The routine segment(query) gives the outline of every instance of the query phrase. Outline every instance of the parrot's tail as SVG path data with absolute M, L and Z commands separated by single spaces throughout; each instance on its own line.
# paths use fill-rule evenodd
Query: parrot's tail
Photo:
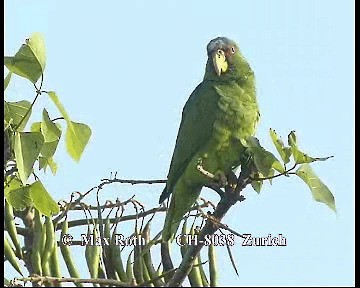
M 160 196 L 159 200 L 159 204 L 163 203 L 170 195 L 171 194 L 171 190 L 167 188 L 167 185 L 162 192 L 162 194 Z
M 184 190 L 180 188 L 186 188 L 181 186 L 179 182 L 176 186 L 176 191 L 173 191 L 169 208 L 166 217 L 162 234 L 162 241 L 168 241 L 172 242 L 184 215 L 189 211 L 197 199 L 201 191 L 201 187 L 194 189 L 195 188 Z

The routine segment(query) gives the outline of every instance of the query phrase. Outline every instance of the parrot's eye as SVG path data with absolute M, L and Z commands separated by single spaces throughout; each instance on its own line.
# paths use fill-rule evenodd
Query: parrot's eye
M 235 53 L 235 47 L 231 47 L 231 52 L 234 53 Z

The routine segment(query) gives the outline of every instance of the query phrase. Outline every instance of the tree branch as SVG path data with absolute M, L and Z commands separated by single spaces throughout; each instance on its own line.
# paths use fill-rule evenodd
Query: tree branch
M 288 176 L 290 174 L 295 174 L 290 172 L 296 168 L 298 164 L 296 163 L 295 162 L 294 166 L 287 170 L 286 170 L 283 172 L 276 175 L 271 176 L 267 177 L 254 178 L 252 177 L 250 178 L 252 182 L 253 181 L 258 181 L 269 180 L 282 176 Z
M 193 266 L 194 260 L 203 247 L 205 242 L 205 236 L 214 234 L 220 227 L 215 222 L 220 222 L 225 215 L 232 206 L 243 198 L 240 194 L 243 189 L 250 183 L 251 183 L 250 176 L 254 169 L 246 168 L 246 167 L 242 169 L 240 174 L 238 178 L 236 187 L 230 186 L 229 185 L 225 187 L 225 193 L 223 198 L 221 199 L 212 215 L 208 217 L 212 217 L 215 221 L 207 219 L 206 223 L 204 227 L 200 232 L 198 239 L 198 245 L 194 245 L 190 246 L 185 255 L 180 265 L 176 271 L 173 276 L 166 284 L 166 286 L 171 287 L 179 287 L 185 279 L 190 272 Z
M 101 179 L 102 183 L 99 186 L 101 185 L 101 187 L 108 184 L 115 183 L 129 184 L 133 185 L 140 184 L 162 184 L 166 183 L 167 180 L 161 180 L 163 179 L 157 180 L 139 180 L 123 179 L 119 179 L 115 177 L 116 178 L 110 179 Z
M 146 211 L 135 214 L 123 216 L 119 218 L 118 217 L 112 218 L 109 219 L 111 223 L 122 222 L 126 221 L 135 220 L 139 218 L 142 218 L 157 212 L 163 212 L 167 211 L 167 207 L 162 206 L 162 207 L 153 208 Z M 68 226 L 69 228 L 77 226 L 87 225 L 89 220 L 85 219 L 82 219 L 78 220 L 68 221 Z M 203 204 L 192 207 L 193 208 L 189 211 L 195 210 L 199 210 L 197 209 L 202 208 L 208 207 L 208 203 Z M 93 218 L 94 223 L 98 223 L 99 219 L 97 218 Z M 58 227 L 57 225 L 57 230 L 61 230 L 61 224 L 59 223 Z

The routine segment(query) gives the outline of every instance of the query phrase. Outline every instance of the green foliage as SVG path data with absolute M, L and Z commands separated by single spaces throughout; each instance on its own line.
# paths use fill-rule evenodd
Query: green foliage
M 253 175 L 251 184 L 254 190 L 258 193 L 260 193 L 264 180 L 268 180 L 270 181 L 274 178 L 282 175 L 287 176 L 294 174 L 298 176 L 308 185 L 312 192 L 313 198 L 317 201 L 324 203 L 333 210 L 336 211 L 335 204 L 335 198 L 329 189 L 316 175 L 308 163 L 319 161 L 324 161 L 334 156 L 324 157 L 312 157 L 299 150 L 297 143 L 297 139 L 294 131 L 291 131 L 288 136 L 288 146 L 285 145 L 273 129 L 270 129 L 269 133 L 273 143 L 282 160 L 283 164 L 270 152 L 264 149 L 260 144 L 258 139 L 254 137 L 249 137 L 245 143 L 247 150 L 253 158 L 253 162 L 258 172 Z M 291 155 L 293 159 L 293 167 L 289 169 L 285 168 L 290 161 Z M 291 172 L 300 164 L 302 164 L 295 172 Z M 275 170 L 280 173 L 275 175 Z
M 33 166 L 39 155 L 41 150 L 44 143 L 44 139 L 43 135 L 39 132 L 15 132 L 15 142 L 14 149 L 17 166 L 19 177 L 23 184 L 25 184 L 32 171 Z
M 11 79 L 12 74 L 10 71 L 5 78 L 4 81 L 4 91 L 5 91 Z
M 31 114 L 31 104 L 29 101 L 23 100 L 22 101 L 14 102 L 10 102 L 4 101 L 4 119 L 6 123 L 9 123 L 12 129 L 15 129 L 20 132 L 24 129 L 28 121 Z
M 258 193 L 260 193 L 263 183 L 263 181 L 252 181 L 251 184 L 254 190 Z
M 309 164 L 303 164 L 297 169 L 296 174 L 298 176 L 307 184 L 311 191 L 313 197 L 315 201 L 321 202 L 325 204 L 330 208 L 336 212 L 335 199 L 333 195 L 329 189 L 318 177 L 314 172 L 310 166 Z
M 52 120 L 47 110 L 43 107 L 42 114 L 42 122 L 33 122 L 29 131 L 24 131 L 33 112 L 33 107 L 38 98 L 43 93 L 44 73 L 46 63 L 45 42 L 40 33 L 34 33 L 25 42 L 14 56 L 4 58 L 4 64 L 9 71 L 4 80 L 4 89 L 8 86 L 13 74 L 23 77 L 31 81 L 35 87 L 35 95 L 32 103 L 25 100 L 14 102 L 4 101 L 4 118 L 10 150 L 5 159 L 5 169 L 13 172 L 6 175 L 5 185 L 5 196 L 9 204 L 16 209 L 22 210 L 33 205 L 43 214 L 47 216 L 58 213 L 59 209 L 57 204 L 51 197 L 35 173 L 36 161 L 40 170 L 46 171 L 49 166 L 54 176 L 57 170 L 57 165 L 54 158 L 62 133 L 60 125 Z M 48 92 L 49 95 L 67 122 L 66 141 L 67 151 L 74 160 L 79 161 L 91 135 L 91 128 L 85 124 L 72 121 L 61 104 L 55 92 Z M 16 163 L 15 170 L 9 169 L 7 165 L 12 162 Z M 41 82 L 39 87 L 35 86 L 41 76 Z M 34 180 L 31 184 L 30 175 L 34 175 Z
M 84 150 L 89 140 L 91 135 L 91 131 L 90 127 L 85 124 L 81 123 L 78 123 L 71 121 L 70 125 L 68 122 L 68 127 L 66 133 L 66 144 L 67 150 L 69 154 L 74 160 L 79 161 Z
M 282 173 L 284 172 L 284 167 L 276 157 L 270 152 L 264 149 L 260 144 L 258 139 L 254 137 L 249 137 L 246 142 L 247 150 L 252 156 L 254 160 L 254 163 L 257 169 L 264 177 L 268 177 L 272 175 L 274 169 L 279 172 Z
M 31 265 L 29 272 L 44 276 L 51 276 L 61 278 L 57 253 L 59 248 L 71 277 L 80 278 L 68 246 L 63 243 L 58 247 L 57 242 L 60 238 L 56 236 L 58 226 L 62 226 L 61 237 L 68 233 L 67 213 L 71 210 L 76 211 L 80 202 L 71 203 L 60 213 L 59 206 L 52 198 L 36 174 L 36 169 L 46 171 L 48 167 L 55 176 L 57 165 L 54 159 L 64 128 L 56 120 L 66 120 L 65 140 L 66 150 L 72 159 L 79 161 L 91 137 L 91 130 L 88 125 L 74 121 L 69 115 L 55 91 L 43 91 L 44 75 L 46 57 L 44 40 L 39 33 L 34 33 L 21 47 L 14 57 L 4 57 L 4 64 L 10 70 L 4 80 L 4 91 L 13 79 L 13 74 L 26 78 L 35 85 L 35 95 L 32 103 L 25 100 L 14 102 L 4 101 L 4 114 L 5 129 L 11 153 L 6 153 L 4 191 L 6 202 L 5 226 L 10 239 L 6 236 L 4 240 L 5 257 L 16 271 L 21 272 L 18 260 L 28 256 L 27 265 Z M 119 284 L 113 286 L 163 286 L 170 274 L 159 275 L 165 268 L 163 262 L 156 270 L 150 251 L 159 243 L 160 231 L 151 241 L 149 222 L 143 229 L 143 222 L 138 230 L 139 213 L 137 208 L 134 220 L 134 235 L 143 235 L 146 239 L 146 246 L 134 246 L 126 258 L 123 249 L 114 243 L 117 233 L 117 226 L 120 222 L 127 221 L 122 215 L 125 206 L 129 204 L 136 206 L 140 203 L 131 198 L 117 206 L 116 218 L 109 219 L 110 214 L 116 206 L 112 203 L 97 207 L 99 212 L 97 220 L 92 218 L 90 206 L 82 202 L 80 206 L 90 214 L 91 223 L 87 215 L 83 225 L 93 224 L 93 234 L 98 235 L 97 228 L 99 224 L 101 233 L 101 215 L 105 209 L 111 209 L 107 216 L 103 234 L 112 241 L 109 246 L 86 246 L 84 258 L 88 266 L 91 277 L 111 279 Z M 288 136 L 288 146 L 286 146 L 274 130 L 270 128 L 270 137 L 280 158 L 263 148 L 255 137 L 251 137 L 242 143 L 247 147 L 248 157 L 241 163 L 254 165 L 257 171 L 251 175 L 251 185 L 259 194 L 265 181 L 281 176 L 297 175 L 308 185 L 315 200 L 321 202 L 336 211 L 334 196 L 326 185 L 319 179 L 310 166 L 310 162 L 327 160 L 331 157 L 318 158 L 312 157 L 299 150 L 294 130 Z M 215 247 L 210 245 L 208 253 L 209 270 L 206 275 L 200 255 L 195 256 L 194 264 L 188 277 L 192 285 L 217 286 L 218 271 L 215 258 Z M 14 221 L 14 214 L 27 209 L 34 216 L 32 225 L 24 227 L 31 233 L 22 235 L 24 237 L 31 237 L 32 245 L 29 250 L 24 240 L 24 247 L 20 247 L 22 243 L 17 240 L 17 228 Z M 43 107 L 41 122 L 29 123 L 30 116 L 34 113 L 34 103 L 46 92 L 62 116 L 54 119 Z M 184 256 L 188 246 L 182 246 L 180 251 Z M 80 281 L 73 284 L 77 286 L 84 286 Z M 47 217 L 43 225 L 42 214 Z M 152 218 L 159 211 L 154 209 Z M 41 77 L 41 82 L 38 87 L 36 84 Z M 288 164 L 293 164 L 293 168 L 287 168 Z M 183 228 L 186 233 L 186 219 Z M 29 124 L 31 130 L 25 130 Z M 141 203 L 141 212 L 145 208 Z M 121 207 L 121 216 L 117 215 Z M 122 259 L 128 259 L 125 264 Z M 104 247 L 105 254 L 101 254 Z M 54 286 L 59 283 L 53 281 Z M 22 255 L 22 250 L 27 251 Z M 3 283 L 8 283 L 6 278 Z M 52 219 L 55 214 L 59 215 Z
M 55 92 L 51 91 L 48 94 L 58 109 L 61 114 L 67 122 L 66 139 L 66 144 L 67 150 L 69 154 L 74 160 L 79 161 L 84 150 L 90 138 L 91 134 L 91 130 L 89 126 L 85 124 L 72 121 L 69 116 L 64 107 L 59 100 L 59 99 Z
M 71 122 L 71 120 L 66 110 L 60 101 L 58 96 L 57 95 L 54 91 L 51 91 L 47 92 L 48 95 L 58 109 L 61 115 L 65 119 L 67 123 Z
M 30 206 L 32 202 L 29 194 L 30 190 L 30 189 L 28 185 L 24 186 L 23 185 L 21 181 L 17 178 L 13 178 L 8 177 L 7 182 L 4 187 L 4 191 L 5 197 L 7 202 L 16 209 L 19 210 L 23 210 L 27 207 Z
M 46 61 L 45 45 L 43 37 L 38 33 L 33 33 L 29 39 L 26 39 L 25 44 L 23 44 L 17 53 L 12 57 L 4 57 L 4 63 L 7 68 L 11 72 L 20 76 L 26 78 L 35 84 L 44 72 Z
M 34 205 L 36 209 L 37 209 L 44 215 L 49 217 L 53 214 L 55 214 L 59 213 L 59 207 L 55 201 L 52 198 L 43 185 L 40 181 L 36 181 L 29 186 L 30 188 L 30 194 L 29 194 Z
M 316 161 L 324 161 L 332 157 L 333 156 L 318 158 L 316 158 L 309 156 L 298 149 L 297 142 L 296 138 L 295 131 L 291 131 L 289 135 L 288 136 L 288 143 L 291 147 L 292 154 L 295 162 L 296 164 L 309 163 Z
M 290 163 L 291 149 L 290 147 L 285 147 L 283 142 L 278 136 L 274 130 L 270 128 L 270 135 L 274 145 L 275 145 L 276 148 L 284 163 L 285 164 Z

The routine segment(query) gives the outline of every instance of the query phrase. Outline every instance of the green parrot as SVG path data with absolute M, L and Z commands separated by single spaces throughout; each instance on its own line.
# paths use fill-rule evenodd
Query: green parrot
M 160 204 L 171 195 L 170 205 L 166 217 L 162 234 L 163 241 L 172 241 L 183 217 L 191 208 L 199 196 L 203 186 L 214 180 L 206 176 L 197 169 L 198 163 L 207 171 L 213 174 L 220 181 L 224 181 L 229 174 L 241 164 L 241 155 L 244 155 L 245 148 L 242 144 L 248 137 L 253 135 L 260 117 L 256 97 L 255 80 L 253 71 L 248 63 L 241 53 L 235 42 L 225 37 L 219 37 L 210 41 L 207 47 L 208 58 L 204 77 L 202 82 L 196 87 L 183 108 L 182 117 L 165 187 L 159 199 Z

